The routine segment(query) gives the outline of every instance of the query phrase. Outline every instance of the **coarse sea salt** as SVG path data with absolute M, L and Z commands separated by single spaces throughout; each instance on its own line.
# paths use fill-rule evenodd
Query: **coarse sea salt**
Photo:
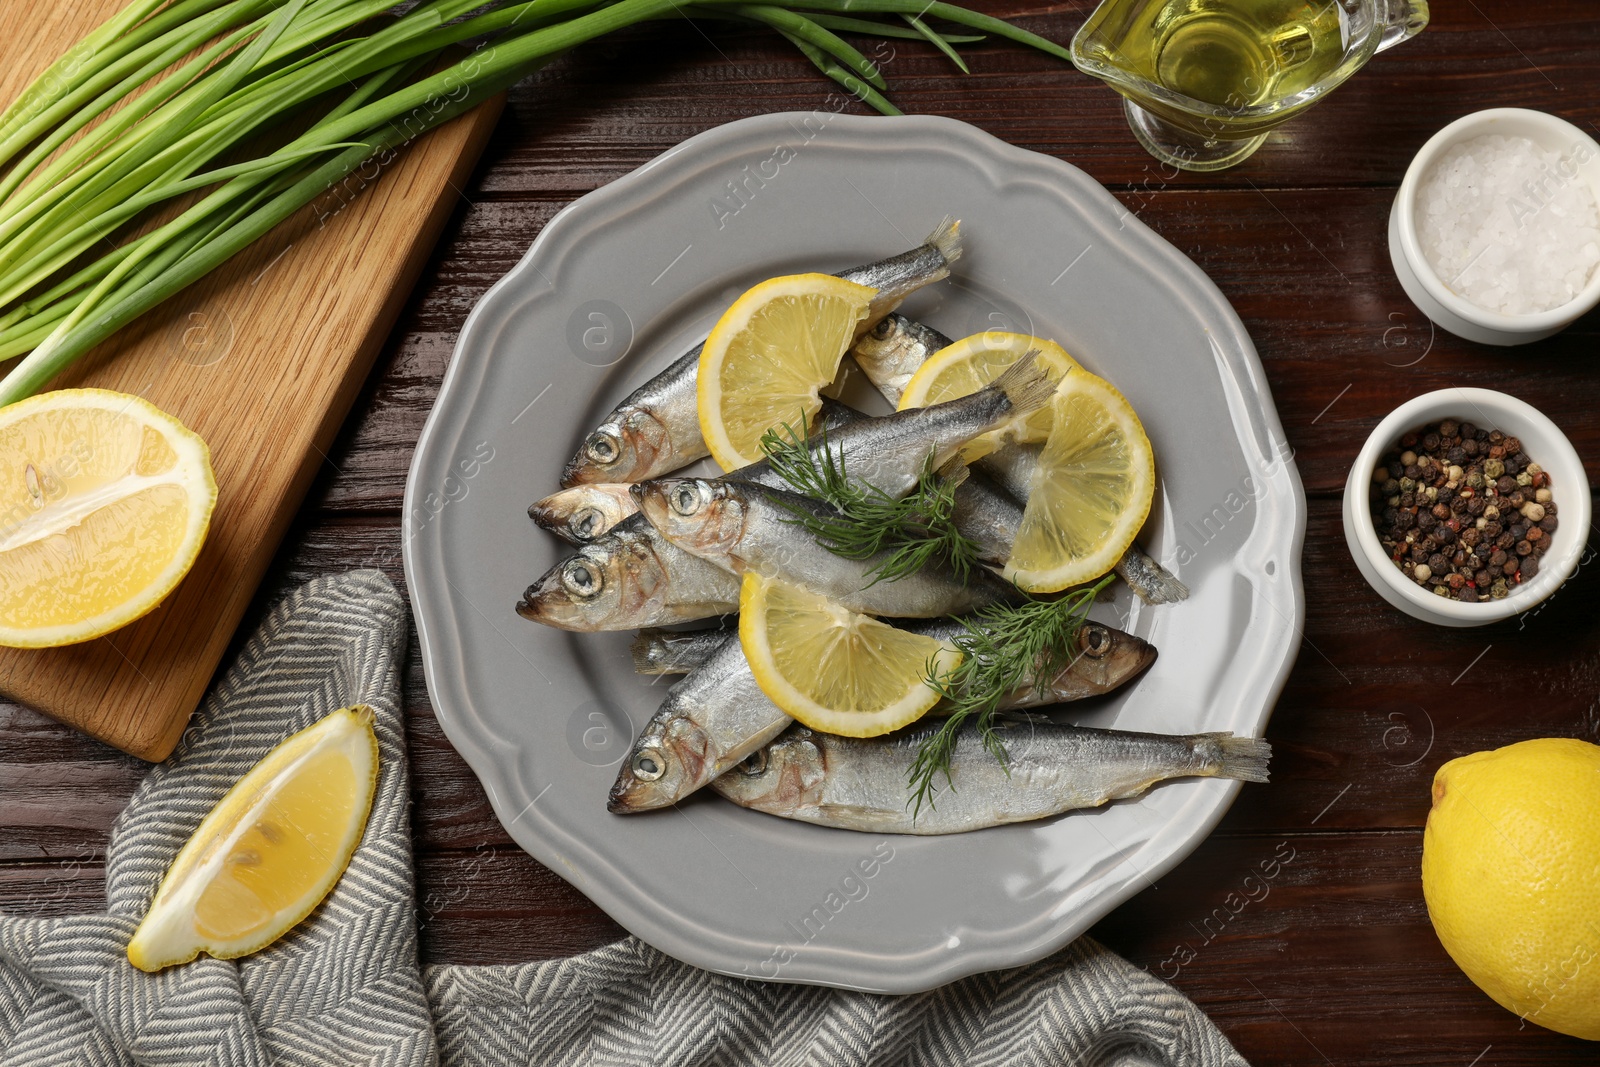
M 1415 199 L 1419 242 L 1425 258 L 1448 288 L 1479 307 L 1508 314 L 1529 314 L 1556 308 L 1578 296 L 1600 259 L 1600 215 L 1593 190 L 1579 169 L 1594 154 L 1587 145 L 1579 145 L 1566 155 L 1538 145 L 1524 137 L 1489 134 L 1452 146 L 1435 161 L 1418 185 Z

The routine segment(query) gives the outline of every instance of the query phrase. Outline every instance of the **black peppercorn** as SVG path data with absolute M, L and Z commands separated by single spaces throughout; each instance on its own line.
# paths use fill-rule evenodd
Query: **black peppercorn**
M 1475 496 L 1466 501 L 1465 506 L 1467 513 L 1474 518 L 1481 516 L 1487 506 L 1483 498 Z
M 1540 528 L 1547 533 L 1553 533 L 1557 529 L 1558 521 L 1556 517 L 1550 512 L 1547 504 L 1545 517 L 1539 523 Z
M 1516 551 L 1519 556 L 1527 556 L 1532 552 L 1533 548 L 1532 543 L 1526 540 L 1520 540 L 1516 546 Z
M 1528 581 L 1537 575 L 1540 567 L 1540 561 L 1538 555 L 1532 555 L 1523 560 L 1521 564 L 1521 576 L 1523 581 Z

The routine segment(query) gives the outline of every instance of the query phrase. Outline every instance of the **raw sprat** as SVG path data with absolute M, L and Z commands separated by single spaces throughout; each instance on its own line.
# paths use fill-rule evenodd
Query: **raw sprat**
M 562 472 L 563 487 L 592 482 L 631 482 L 664 475 L 710 453 L 702 430 L 698 385 L 704 345 L 696 346 L 623 400 L 588 436 Z M 914 290 L 944 278 L 963 252 L 958 221 L 946 218 L 919 247 L 881 261 L 839 272 L 838 279 L 874 290 L 861 327 L 867 329 Z M 782 418 L 793 418 L 792 407 L 782 412 Z

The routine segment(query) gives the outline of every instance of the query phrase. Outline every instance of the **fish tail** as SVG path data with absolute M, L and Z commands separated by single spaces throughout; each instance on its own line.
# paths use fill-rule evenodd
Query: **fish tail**
M 960 232 L 961 221 L 947 214 L 922 244 L 933 247 L 945 261 L 946 266 L 954 263 L 960 259 L 964 251 L 963 241 Z
M 935 476 L 942 482 L 948 483 L 952 489 L 961 487 L 968 479 L 971 473 L 970 468 L 958 455 L 947 461 L 934 471 Z
M 1234 736 L 1230 733 L 1202 734 L 1197 740 L 1200 751 L 1210 759 L 1212 776 L 1265 784 L 1269 778 L 1268 762 L 1271 756 L 1271 746 L 1262 738 Z
M 644 675 L 658 675 L 672 673 L 671 657 L 659 630 L 652 628 L 643 628 L 639 632 L 630 645 L 630 654 L 635 672 Z
M 1060 380 L 1050 369 L 1037 363 L 1039 351 L 1035 348 L 1022 356 L 991 385 L 1008 403 L 1007 420 L 1025 418 L 1041 408 L 1053 398 Z

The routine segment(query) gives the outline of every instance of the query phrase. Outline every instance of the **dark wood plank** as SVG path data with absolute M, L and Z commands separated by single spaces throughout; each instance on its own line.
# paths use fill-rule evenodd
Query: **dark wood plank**
M 1410 831 L 1388 834 L 1314 834 L 1231 838 L 1213 837 L 1176 869 L 1103 920 L 1090 932 L 1131 961 L 1174 984 L 1202 1007 L 1250 1062 L 1258 1064 L 1427 1065 L 1466 1067 L 1470 1064 L 1521 1065 L 1592 1062 L 1593 1046 L 1522 1022 L 1474 987 L 1446 955 L 1429 925 L 1418 878 L 1422 835 Z
M 1485 2 L 1477 4 L 1434 3 L 1431 26 L 1415 39 L 1384 53 L 1312 111 L 1279 131 L 1246 165 L 1217 175 L 1174 175 L 1145 154 L 1130 137 L 1117 95 L 1106 85 L 1043 53 L 1003 42 L 963 47 L 972 73 L 963 77 L 929 46 L 900 40 L 884 46 L 852 38 L 880 60 L 893 99 L 907 114 L 939 114 L 970 121 L 1009 142 L 1066 158 L 1108 185 L 1320 187 L 1397 184 L 1411 155 L 1436 129 L 1467 112 L 1488 106 L 1525 106 L 1553 111 L 1581 123 L 1592 118 L 1593 57 L 1600 26 L 1581 2 L 1517 5 Z M 768 34 L 707 22 L 703 28 L 661 23 L 584 46 L 515 89 L 479 188 L 484 195 L 578 194 L 621 176 L 681 141 L 731 119 L 782 110 L 838 110 L 871 113 Z M 977 3 L 1065 46 L 1095 5 L 1086 0 L 1055 3 Z

